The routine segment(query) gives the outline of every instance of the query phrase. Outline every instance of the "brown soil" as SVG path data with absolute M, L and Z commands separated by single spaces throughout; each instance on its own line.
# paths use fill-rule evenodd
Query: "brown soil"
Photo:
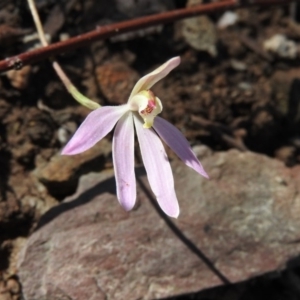
M 225 150 L 235 148 L 263 153 L 283 161 L 289 166 L 300 163 L 300 109 L 299 105 L 300 81 L 300 56 L 294 59 L 282 58 L 263 49 L 263 41 L 280 32 L 297 43 L 300 39 L 300 24 L 291 17 L 290 7 L 271 7 L 264 9 L 255 8 L 238 10 L 240 20 L 231 27 L 217 31 L 217 57 L 211 57 L 208 53 L 191 48 L 181 35 L 181 23 L 165 25 L 161 32 L 116 42 L 110 40 L 97 42 L 92 45 L 58 57 L 59 62 L 78 88 L 86 95 L 103 105 L 124 103 L 137 79 L 171 57 L 181 55 L 182 64 L 152 89 L 162 100 L 164 107 L 162 115 L 180 129 L 192 144 L 204 143 L 215 150 Z M 19 286 L 15 275 L 16 253 L 21 240 L 30 234 L 43 211 L 62 200 L 65 195 L 55 196 L 55 191 L 46 189 L 33 174 L 36 169 L 45 164 L 59 151 L 89 111 L 77 105 L 61 84 L 48 61 L 26 67 L 19 71 L 11 71 L 0 77 L 0 271 L 3 279 L 0 283 L 0 294 L 7 295 L 7 299 L 20 299 Z M 54 1 L 36 0 L 46 29 L 52 35 L 52 41 L 58 41 L 60 33 L 67 33 L 71 36 L 85 32 L 104 22 L 113 22 L 124 18 L 108 8 L 99 9 L 96 1 L 65 0 L 59 5 Z M 28 50 L 38 41 L 24 43 L 23 38 L 35 32 L 31 16 L 25 1 L 7 1 L 0 2 L 0 59 Z M 216 22 L 220 16 L 219 12 L 210 16 L 211 21 Z M 186 1 L 174 1 L 174 6 L 181 7 Z M 210 299 L 220 299 L 216 289 Z M 196 295 L 179 299 L 201 299 Z M 171 159 L 176 159 L 173 154 L 169 153 Z M 259 299 L 254 297 L 237 299 Z M 110 164 L 110 159 L 103 166 Z

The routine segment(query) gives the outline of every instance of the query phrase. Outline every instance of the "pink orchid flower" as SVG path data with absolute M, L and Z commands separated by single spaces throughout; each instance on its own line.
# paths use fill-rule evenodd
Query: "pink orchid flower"
M 180 57 L 176 57 L 171 59 L 155 70 L 142 78 L 137 82 L 132 91 L 127 104 L 119 106 L 108 106 L 101 108 L 95 110 L 89 114 L 62 151 L 63 155 L 72 155 L 80 153 L 92 147 L 112 130 L 116 124 L 113 139 L 113 158 L 116 181 L 117 197 L 122 207 L 127 211 L 132 209 L 135 204 L 136 198 L 136 184 L 134 168 L 134 126 L 136 130 L 142 157 L 145 167 L 151 188 L 162 210 L 168 215 L 176 218 L 179 214 L 179 206 L 175 192 L 173 176 L 169 161 L 163 145 L 160 138 L 182 159 L 184 163 L 206 178 L 208 177 L 201 164 L 192 150 L 188 142 L 179 130 L 171 124 L 160 117 L 156 117 L 162 110 L 162 105 L 160 99 L 156 97 L 150 89 L 154 84 L 169 74 L 170 71 L 179 65 L 180 61 Z

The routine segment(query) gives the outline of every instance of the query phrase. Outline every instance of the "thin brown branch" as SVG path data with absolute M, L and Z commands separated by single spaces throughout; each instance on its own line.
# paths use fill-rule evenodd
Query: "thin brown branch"
M 34 63 L 50 57 L 59 54 L 76 49 L 76 48 L 85 46 L 96 40 L 108 38 L 123 33 L 157 25 L 173 22 L 182 19 L 208 13 L 233 9 L 240 7 L 245 7 L 255 5 L 260 5 L 262 6 L 280 4 L 288 4 L 293 2 L 296 0 L 224 0 L 219 2 L 204 4 L 166 12 L 143 17 L 118 23 L 102 26 L 92 31 L 69 39 L 65 41 L 49 45 L 49 46 L 34 50 L 11 57 L 7 58 L 4 60 L 0 61 L 0 73 L 12 69 L 20 69 L 25 65 Z

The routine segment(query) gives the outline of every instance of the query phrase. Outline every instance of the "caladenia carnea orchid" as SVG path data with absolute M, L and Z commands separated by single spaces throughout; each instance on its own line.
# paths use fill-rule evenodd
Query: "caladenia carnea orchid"
M 172 217 L 178 217 L 179 213 L 179 207 L 174 187 L 173 175 L 169 161 L 163 145 L 160 138 L 182 159 L 184 163 L 206 178 L 208 177 L 201 164 L 192 150 L 188 142 L 180 131 L 167 121 L 157 116 L 162 110 L 162 105 L 160 100 L 150 89 L 154 84 L 166 76 L 173 69 L 179 65 L 180 61 L 180 57 L 176 57 L 171 59 L 155 70 L 139 80 L 134 87 L 129 97 L 127 104 L 118 106 L 109 106 L 98 108 L 89 114 L 62 151 L 63 155 L 72 155 L 80 153 L 92 147 L 112 130 L 116 124 L 113 139 L 113 159 L 116 181 L 117 196 L 120 203 L 125 210 L 131 210 L 135 204 L 136 198 L 136 182 L 134 168 L 134 126 L 136 131 L 140 147 L 141 153 L 151 188 L 162 210 L 168 215 Z

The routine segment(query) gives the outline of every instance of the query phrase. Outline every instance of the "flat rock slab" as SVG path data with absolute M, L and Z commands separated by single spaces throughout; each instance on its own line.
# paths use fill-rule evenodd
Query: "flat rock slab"
M 33 233 L 20 257 L 19 274 L 25 299 L 31 300 L 134 299 L 155 299 L 193 292 L 206 288 L 222 284 L 222 280 L 175 234 L 157 212 L 139 183 L 138 186 L 138 200 L 134 210 L 126 213 L 118 204 L 115 194 L 115 183 L 112 171 L 100 173 L 92 173 L 82 177 L 76 194 L 57 207 L 53 208 L 44 215 L 37 230 Z M 178 220 L 171 220 L 182 232 L 214 265 L 230 282 L 238 282 L 263 273 L 283 268 L 289 260 L 296 257 L 300 251 L 300 192 L 300 167 L 289 169 L 280 162 L 262 155 L 232 151 L 211 154 L 202 160 L 205 167 L 211 178 L 209 181 L 199 176 L 180 162 L 173 164 L 177 195 L 180 203 L 181 213 Z M 137 170 L 137 177 L 146 185 L 146 177 L 142 170 Z

